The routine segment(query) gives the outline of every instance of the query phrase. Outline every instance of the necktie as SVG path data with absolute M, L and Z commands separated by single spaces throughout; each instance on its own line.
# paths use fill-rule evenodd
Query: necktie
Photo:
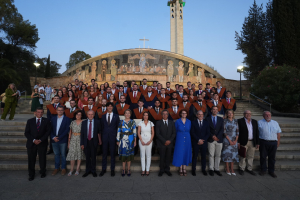
M 186 102 L 184 102 L 184 108 L 186 106 Z
M 156 109 L 156 113 L 159 114 L 159 109 Z
M 202 127 L 202 121 L 200 121 L 199 126 L 201 130 Z
M 177 110 L 175 106 L 174 111 L 174 113 L 177 114 Z
M 72 113 L 73 109 L 71 107 L 70 109 L 70 113 Z
M 214 127 L 215 129 L 216 125 L 215 117 L 213 117 L 213 122 Z
M 136 98 L 136 92 L 134 92 L 134 96 L 132 97 Z
M 90 120 L 89 128 L 88 139 L 89 140 L 91 140 L 92 128 L 92 121 Z
M 122 110 L 124 106 L 125 105 L 121 104 Z
M 93 107 L 89 106 L 89 110 L 93 109 L 91 108 Z
M 57 105 L 55 103 L 54 106 L 55 110 L 57 107 Z
M 167 122 L 165 120 L 164 123 L 165 127 L 167 127 Z
M 140 114 L 142 111 L 140 107 L 139 110 Z
M 199 102 L 200 107 L 202 107 L 202 102 Z
M 229 105 L 230 103 L 230 99 L 228 97 L 227 102 Z
M 107 122 L 109 126 L 110 124 L 110 114 L 108 114 L 108 122 Z
M 37 130 L 39 133 L 40 123 L 40 119 L 38 119 L 36 126 L 37 124 Z

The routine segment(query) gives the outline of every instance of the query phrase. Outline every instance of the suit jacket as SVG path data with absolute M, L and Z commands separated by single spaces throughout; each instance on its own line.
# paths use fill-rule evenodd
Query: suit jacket
M 113 140 L 115 141 L 116 139 L 118 127 L 120 121 L 119 116 L 119 115 L 114 113 L 110 123 L 110 125 L 108 125 L 107 121 L 107 117 L 108 113 L 104 114 L 106 115 L 102 115 L 101 122 L 101 134 L 103 141 Z
M 198 122 L 197 118 L 196 120 L 192 121 L 191 128 L 191 136 L 192 146 L 197 145 L 197 144 L 200 139 L 204 140 L 204 144 L 207 144 L 208 139 L 210 136 L 210 128 L 209 123 L 205 120 L 202 121 L 202 125 L 201 130 L 198 123 Z
M 50 121 L 51 119 L 51 118 L 55 116 L 56 115 L 57 115 L 56 111 L 54 108 L 54 104 L 51 104 L 47 105 L 47 117 Z M 57 106 L 61 105 L 59 102 Z M 51 108 L 51 112 L 50 110 Z M 53 111 L 55 110 L 55 112 Z
M 81 134 L 80 145 L 84 145 L 85 149 L 87 145 L 88 135 L 87 128 L 89 120 L 87 119 L 82 122 L 81 130 Z M 94 147 L 96 147 L 97 146 L 99 141 L 98 136 L 98 134 L 101 134 L 101 124 L 100 120 L 94 119 L 93 136 Z
M 246 118 L 240 118 L 242 119 L 238 119 L 239 130 L 239 134 L 238 143 L 239 143 L 243 146 L 245 146 L 247 144 L 248 140 L 248 130 L 247 125 L 245 119 Z M 255 146 L 259 144 L 259 136 L 258 123 L 255 119 L 251 119 L 253 134 L 253 145 Z
M 168 120 L 168 127 L 166 128 L 164 124 L 163 120 L 158 120 L 156 124 L 156 131 L 157 143 L 158 147 L 163 147 L 166 141 L 169 140 L 171 141 L 171 143 L 168 147 L 170 146 L 171 147 L 173 146 L 174 140 L 176 136 L 175 122 L 174 124 L 173 120 Z
M 223 118 L 219 117 L 217 117 L 217 122 L 216 127 L 214 127 L 213 122 L 210 115 L 206 119 L 208 122 L 210 126 L 210 138 L 209 136 L 208 142 L 212 142 L 215 141 L 211 138 L 215 135 L 219 140 L 218 143 L 222 143 L 223 142 L 224 134 L 224 122 Z
M 58 133 L 58 135 L 59 141 L 56 143 L 60 144 L 69 142 L 68 141 L 68 137 L 70 129 L 70 125 L 71 121 L 68 117 L 64 116 L 60 127 Z M 54 140 L 52 138 L 54 138 L 56 135 L 57 119 L 57 115 L 51 118 L 51 127 L 52 125 L 51 134 L 51 141 L 52 139 L 54 143 Z
M 43 144 L 47 145 L 48 143 L 48 136 L 50 135 L 51 131 L 51 124 L 49 119 L 42 117 L 41 120 L 41 124 L 38 132 L 37 130 L 36 119 L 35 117 L 28 120 L 26 125 L 25 132 L 24 134 L 27 139 L 26 146 L 28 148 L 33 147 L 31 146 L 35 145 L 33 142 L 34 139 L 39 140 L 41 140 L 41 142 L 39 145 Z

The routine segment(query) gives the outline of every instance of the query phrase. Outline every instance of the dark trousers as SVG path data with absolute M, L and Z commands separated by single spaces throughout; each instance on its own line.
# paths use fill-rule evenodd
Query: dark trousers
M 47 144 L 43 144 L 41 143 L 38 145 L 33 144 L 32 147 L 28 148 L 27 147 L 28 161 L 28 168 L 29 176 L 31 177 L 35 175 L 35 168 L 37 153 L 39 157 L 40 174 L 46 173 L 46 158 L 47 148 Z
M 107 166 L 107 160 L 108 150 L 109 150 L 111 158 L 111 170 L 115 170 L 115 160 L 116 142 L 115 138 L 111 139 L 108 139 L 102 140 L 102 170 L 106 170 Z
M 202 145 L 195 144 L 193 145 L 193 149 L 192 166 L 192 170 L 195 171 L 196 171 L 197 158 L 198 156 L 199 151 L 200 151 L 201 159 L 201 165 L 202 169 L 200 170 L 204 171 L 206 168 L 206 159 L 207 147 L 208 149 L 207 144 L 207 142 L 206 142 Z
M 53 141 L 50 134 L 49 136 L 50 140 L 49 147 L 49 151 L 53 151 L 52 144 Z
M 266 172 L 268 168 L 268 170 L 270 172 L 274 172 L 275 168 L 275 160 L 277 148 L 277 141 L 273 141 L 271 142 L 264 140 L 260 140 L 260 145 L 259 149 L 260 151 L 260 161 L 261 171 Z M 266 163 L 267 158 L 268 156 L 268 167 Z
M 160 172 L 169 172 L 170 170 L 170 166 L 172 154 L 172 144 L 171 144 L 167 146 L 164 145 L 159 147 L 160 161 Z
M 93 137 L 92 139 L 87 141 L 87 145 L 85 149 L 84 150 L 86 157 L 86 171 L 87 173 L 91 172 L 92 173 L 96 173 L 96 160 L 97 150 L 97 146 L 95 146 L 93 139 L 94 141 Z
M 139 150 L 139 137 L 136 137 L 136 145 L 134 149 L 134 155 L 138 155 L 137 154 Z

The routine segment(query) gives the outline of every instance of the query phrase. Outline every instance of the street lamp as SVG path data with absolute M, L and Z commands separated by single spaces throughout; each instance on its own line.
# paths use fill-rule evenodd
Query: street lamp
M 238 66 L 237 68 L 237 72 L 240 73 L 240 100 L 242 100 L 242 88 L 241 79 L 241 75 L 243 71 L 244 67 L 242 66 Z
M 36 73 L 35 82 L 35 86 L 37 83 L 37 68 L 41 65 L 39 63 L 35 62 L 36 63 L 32 63 L 36 66 Z

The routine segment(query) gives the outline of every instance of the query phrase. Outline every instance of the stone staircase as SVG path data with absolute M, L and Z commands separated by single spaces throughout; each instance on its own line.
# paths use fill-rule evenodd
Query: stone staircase
M 0 121 L 0 170 L 27 170 L 28 165 L 27 160 L 27 154 L 25 145 L 26 139 L 24 135 L 24 131 L 26 123 L 26 119 L 21 121 Z M 300 124 L 280 124 L 283 133 L 281 135 L 281 144 L 278 149 L 276 157 L 276 170 L 300 170 Z M 151 171 L 159 171 L 159 154 L 152 155 Z M 132 163 L 132 170 L 137 172 L 141 171 L 140 157 L 135 155 L 135 159 Z M 54 170 L 54 155 L 52 154 L 47 156 L 47 170 Z M 260 152 L 256 151 L 255 156 L 254 167 L 256 170 L 259 169 L 259 153 Z M 101 171 L 101 164 L 102 156 L 97 156 L 97 171 Z M 121 163 L 116 156 L 116 170 L 121 172 Z M 83 170 L 85 169 L 85 163 L 84 160 L 80 168 Z M 221 168 L 220 170 L 224 171 L 224 162 L 221 162 Z M 171 165 L 171 171 L 175 172 L 177 168 Z M 200 162 L 197 167 L 197 170 L 201 171 Z M 188 166 L 187 170 L 191 170 L 191 166 Z M 239 166 L 235 163 L 235 169 Z M 38 169 L 38 161 L 37 163 L 36 169 Z M 69 161 L 67 167 L 70 168 Z
M 237 108 L 235 112 L 235 115 L 238 116 L 243 116 L 244 111 L 246 110 L 250 110 L 252 114 L 252 116 L 262 116 L 263 110 L 255 105 L 256 104 L 249 103 L 249 101 L 241 101 L 237 100 L 236 102 L 236 106 Z

